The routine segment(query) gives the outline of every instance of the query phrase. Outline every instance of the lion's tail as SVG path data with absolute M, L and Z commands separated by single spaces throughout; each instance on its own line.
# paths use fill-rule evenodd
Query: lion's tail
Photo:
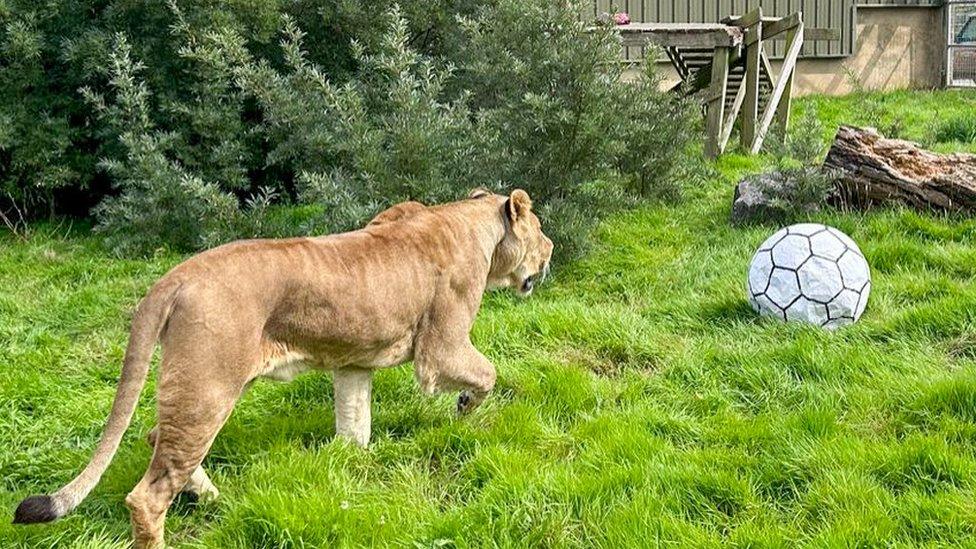
M 113 458 L 123 436 L 129 425 L 147 376 L 155 344 L 172 310 L 180 283 L 167 277 L 155 285 L 139 305 L 133 318 L 128 345 L 114 402 L 100 441 L 91 460 L 82 472 L 69 483 L 53 494 L 31 496 L 23 500 L 16 509 L 13 523 L 35 523 L 52 521 L 72 511 L 90 492 L 97 484 Z

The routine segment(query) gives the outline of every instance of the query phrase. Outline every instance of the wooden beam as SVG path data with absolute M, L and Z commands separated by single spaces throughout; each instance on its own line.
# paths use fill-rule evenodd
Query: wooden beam
M 806 41 L 829 41 L 841 39 L 841 32 L 839 28 L 834 28 L 812 27 L 814 28 L 805 28 Z M 740 23 L 744 18 L 740 16 L 730 16 L 721 20 L 722 23 L 737 26 L 744 26 Z M 781 41 L 786 38 L 781 33 L 771 36 L 767 33 L 763 40 L 772 40 Z M 784 18 L 772 17 L 762 17 L 762 23 L 767 24 L 777 22 Z M 748 23 L 752 21 L 751 17 L 747 22 Z
M 742 16 L 731 16 L 722 20 L 722 23 L 737 26 L 743 28 L 747 28 L 759 23 L 766 21 L 771 21 L 775 18 L 763 18 L 761 8 L 758 8 L 750 12 L 749 12 Z
M 713 56 L 711 76 L 711 82 L 706 100 L 707 109 L 705 155 L 710 158 L 715 158 L 723 152 L 720 145 L 722 130 L 722 125 L 724 121 L 724 109 L 728 78 L 728 70 L 731 47 L 716 47 Z
M 746 72 L 743 86 L 745 86 L 745 96 L 741 114 L 742 118 L 740 137 L 741 148 L 747 151 L 751 149 L 756 137 L 756 127 L 758 115 L 760 64 L 760 58 L 762 51 L 762 37 L 763 33 L 762 12 L 761 7 L 741 18 L 741 22 L 755 21 L 746 28 L 745 42 Z
M 836 41 L 841 39 L 841 32 L 839 29 L 823 28 L 805 28 L 804 33 L 806 41 Z M 789 39 L 784 33 L 771 38 L 767 37 L 763 40 L 783 41 Z
M 744 101 L 746 88 L 744 79 L 740 84 L 731 108 L 726 115 L 726 120 L 723 126 L 719 142 L 719 149 L 724 152 L 730 139 L 734 126 L 734 122 L 740 111 Z
M 780 78 L 787 78 L 784 88 L 782 99 L 777 107 L 776 116 L 776 121 L 779 127 L 781 135 L 786 137 L 789 129 L 790 116 L 792 105 L 792 96 L 796 70 L 795 65 L 792 70 L 787 73 L 785 71 L 781 73 Z M 802 24 L 798 28 L 787 31 L 787 36 L 788 44 L 793 44 L 796 39 L 801 45 L 806 38 L 806 33 Z
M 768 82 L 771 87 L 775 85 L 774 72 L 771 64 L 768 57 L 765 53 L 765 50 L 763 49 L 760 54 L 760 61 L 761 65 L 760 76 L 760 80 L 762 80 L 763 72 L 767 76 L 769 80 Z
M 742 42 L 742 31 L 738 27 L 716 24 L 665 24 L 633 23 L 616 27 L 619 36 L 619 40 L 622 46 L 643 46 L 647 44 L 655 44 L 665 47 L 672 46 L 676 47 L 699 48 L 709 49 L 722 46 L 736 46 Z
M 767 40 L 788 30 L 796 27 L 802 23 L 802 17 L 800 11 L 789 16 L 781 18 L 773 22 L 768 23 L 764 23 L 763 35 L 763 39 Z
M 747 26 L 740 23 L 744 20 L 750 25 L 758 20 L 760 20 L 765 23 L 774 22 L 779 20 L 779 17 L 770 17 L 764 16 L 758 19 L 756 19 L 750 11 L 746 16 L 731 15 L 720 20 L 721 23 L 730 25 L 743 26 Z M 744 18 L 748 17 L 748 19 Z
M 788 51 L 783 61 L 781 73 L 777 80 L 749 150 L 753 154 L 759 153 L 774 116 L 780 111 L 781 102 L 788 83 L 792 87 L 792 77 L 795 71 L 796 62 L 803 43 L 803 27 L 802 22 L 790 32 L 794 32 L 793 40 L 788 43 Z M 788 98 L 786 107 L 788 111 L 790 101 Z

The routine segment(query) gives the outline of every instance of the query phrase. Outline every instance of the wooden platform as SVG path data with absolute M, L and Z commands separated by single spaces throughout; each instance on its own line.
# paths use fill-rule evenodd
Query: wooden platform
M 743 38 L 743 32 L 739 27 L 722 24 L 702 24 L 654 23 L 631 23 L 617 26 L 622 46 L 643 46 L 649 43 L 657 44 L 662 47 L 694 47 L 698 48 L 731 47 L 742 44 Z
M 755 154 L 760 150 L 769 129 L 775 118 L 785 135 L 788 124 L 796 62 L 804 37 L 802 14 L 798 12 L 783 18 L 764 17 L 760 8 L 741 16 L 731 16 L 718 24 L 632 23 L 616 27 L 622 46 L 637 46 L 656 45 L 664 50 L 682 81 L 681 88 L 689 93 L 704 92 L 707 122 L 705 153 L 712 157 L 720 155 L 726 149 L 735 120 L 740 118 L 740 145 L 745 152 Z M 787 40 L 786 52 L 780 74 L 775 76 L 763 45 L 765 40 Z

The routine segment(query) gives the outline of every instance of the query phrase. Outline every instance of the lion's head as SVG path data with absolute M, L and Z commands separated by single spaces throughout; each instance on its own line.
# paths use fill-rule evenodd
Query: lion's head
M 535 284 L 544 278 L 548 273 L 553 247 L 552 241 L 543 234 L 540 221 L 532 210 L 532 203 L 527 193 L 519 188 L 502 202 L 503 214 L 506 224 L 506 234 L 494 250 L 488 282 L 490 288 L 510 287 L 523 296 L 531 294 Z M 472 199 L 489 194 L 485 191 L 477 190 L 472 192 Z

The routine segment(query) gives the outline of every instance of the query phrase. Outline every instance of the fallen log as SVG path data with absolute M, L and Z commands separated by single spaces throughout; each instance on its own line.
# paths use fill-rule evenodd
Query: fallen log
M 918 144 L 907 141 L 885 138 L 872 128 L 840 126 L 823 166 L 837 174 L 838 199 L 848 206 L 863 207 L 882 204 L 905 204 L 916 208 L 949 211 L 976 211 L 976 154 L 941 154 L 921 149 Z

